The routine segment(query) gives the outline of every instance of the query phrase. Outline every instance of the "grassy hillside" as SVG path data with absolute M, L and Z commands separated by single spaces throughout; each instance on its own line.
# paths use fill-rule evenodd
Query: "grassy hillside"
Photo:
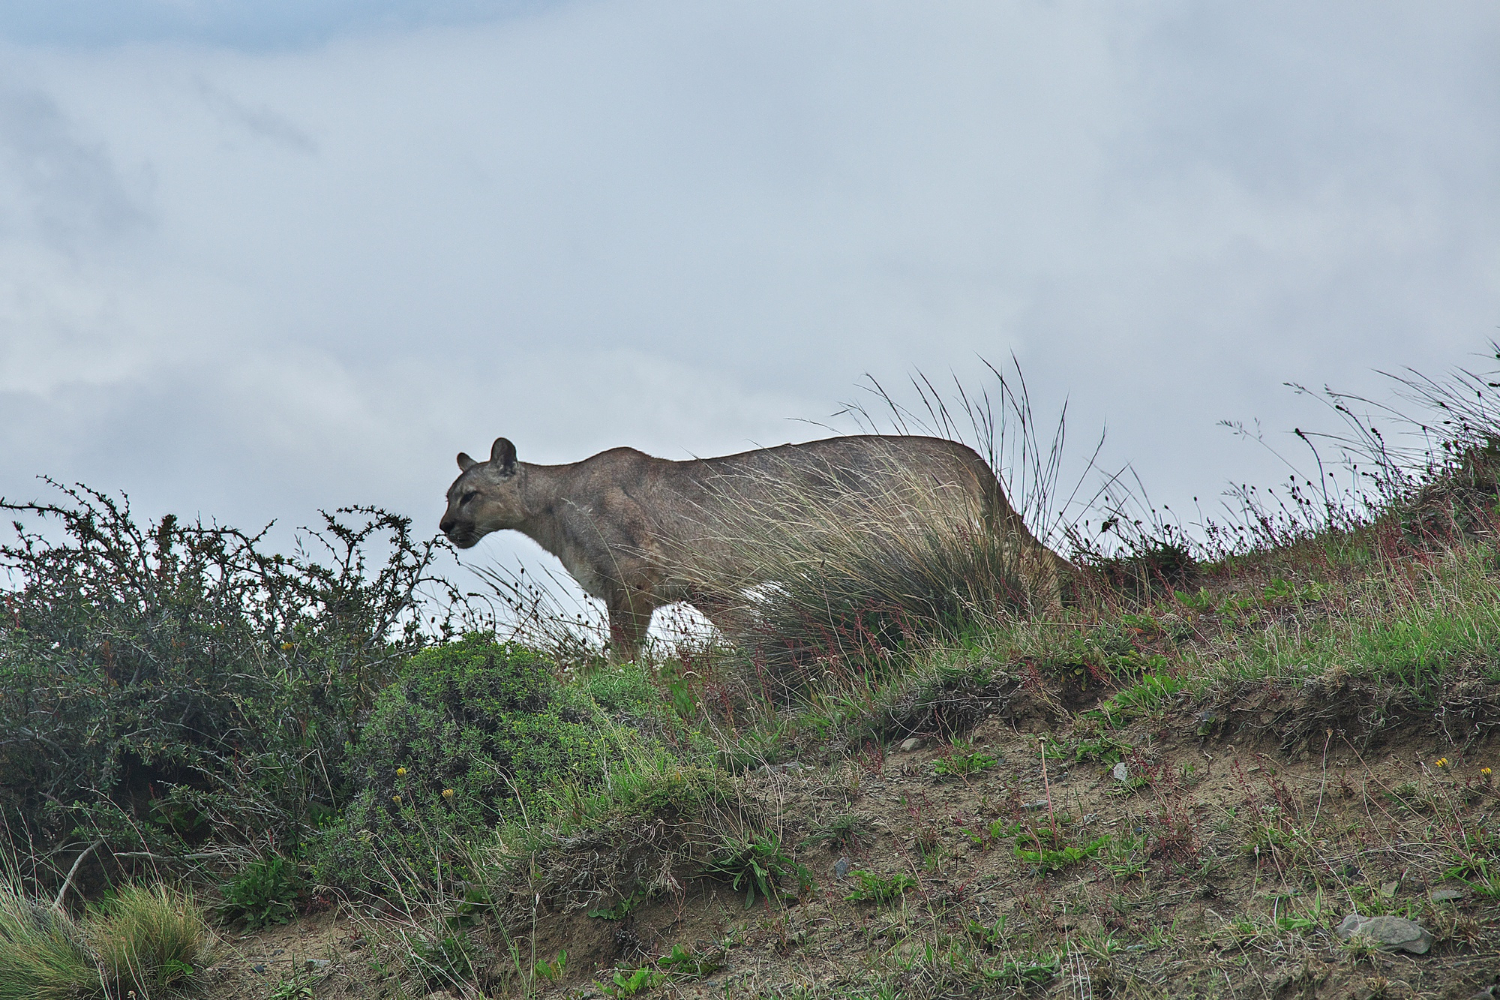
M 933 600 L 944 575 L 997 577 L 994 550 L 964 560 L 944 538 L 863 590 L 837 559 L 783 589 L 755 642 L 662 649 L 646 663 L 612 665 L 566 629 L 506 642 L 458 590 L 430 578 L 432 552 L 401 519 L 366 509 L 333 515 L 298 556 L 264 555 L 260 538 L 173 520 L 138 526 L 123 503 L 80 489 L 52 507 L 12 507 L 31 532 L 3 552 L 14 571 L 0 627 L 0 794 L 5 872 L 0 892 L 0 997 L 201 995 L 210 997 L 665 996 L 820 998 L 1035 996 L 1471 996 L 1500 983 L 1500 816 L 1493 770 L 1500 758 L 1500 557 L 1496 548 L 1496 422 L 1465 415 L 1422 463 L 1387 461 L 1366 494 L 1336 500 L 1306 484 L 1282 505 L 1246 493 L 1246 518 L 1193 540 L 1145 520 L 1110 552 L 1085 546 L 1062 608 L 1013 600 Z M 1425 954 L 1383 950 L 1368 934 L 1340 935 L 1348 915 L 1403 917 L 1424 930 Z M 976 579 L 956 579 L 951 594 L 976 593 Z

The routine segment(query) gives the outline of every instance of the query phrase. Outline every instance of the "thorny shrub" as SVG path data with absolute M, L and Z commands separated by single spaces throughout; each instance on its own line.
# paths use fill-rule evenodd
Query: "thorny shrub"
M 58 503 L 0 503 L 18 516 L 15 542 L 0 549 L 13 588 L 0 594 L 0 822 L 28 858 L 61 858 L 88 846 L 95 864 L 129 866 L 127 855 L 169 857 L 204 841 L 295 843 L 321 813 L 337 808 L 350 792 L 336 777 L 346 747 L 376 693 L 407 654 L 449 630 L 446 618 L 424 624 L 414 609 L 418 586 L 443 583 L 430 575 L 435 543 L 413 540 L 408 519 L 367 506 L 339 510 L 306 537 L 321 553 L 286 556 L 263 552 L 265 535 L 166 517 L 143 525 L 134 520 L 127 499 L 53 483 L 66 497 Z M 40 870 L 18 873 L 45 883 L 60 873 Z M 389 553 L 377 571 L 368 564 L 371 549 Z

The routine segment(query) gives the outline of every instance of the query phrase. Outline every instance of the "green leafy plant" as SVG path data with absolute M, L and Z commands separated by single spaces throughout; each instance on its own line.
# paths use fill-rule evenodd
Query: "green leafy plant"
M 1012 834 L 1007 823 L 1003 820 L 995 820 L 985 826 L 974 829 L 962 826 L 960 830 L 972 843 L 983 851 L 988 851 L 1000 840 Z
M 1216 602 L 1206 588 L 1200 587 L 1196 593 L 1191 593 L 1179 590 L 1174 591 L 1175 600 L 1183 606 L 1199 612 L 1211 612 L 1215 610 Z
M 968 936 L 978 944 L 988 949 L 996 949 L 1002 947 L 1007 939 L 1007 928 L 1008 918 L 1004 915 L 1000 915 L 993 923 L 985 924 L 978 920 L 970 919 L 965 922 L 965 930 Z
M 100 857 L 112 850 L 171 858 L 220 833 L 235 841 L 251 829 L 295 845 L 310 825 L 318 803 L 340 802 L 348 793 L 338 766 L 361 718 L 401 657 L 443 631 L 447 615 L 411 615 L 416 588 L 445 586 L 429 574 L 434 546 L 411 538 L 410 520 L 365 507 L 327 514 L 320 529 L 303 535 L 308 551 L 293 558 L 266 552 L 264 536 L 165 516 L 154 522 L 137 521 L 127 502 L 84 487 L 60 488 L 61 502 L 14 504 L 0 500 L 0 508 L 17 518 L 17 541 L 0 547 L 0 566 L 9 580 L 5 600 L 7 626 L 0 634 L 0 732 L 11 734 L 0 746 L 0 827 L 26 831 L 28 850 L 45 857 L 78 838 L 103 841 Z M 389 552 L 383 565 L 367 561 L 372 548 Z
M 610 983 L 601 984 L 602 991 L 609 996 L 620 998 L 632 997 L 651 990 L 667 981 L 668 977 L 649 963 L 633 969 L 614 971 Z
M 566 974 L 568 955 L 566 949 L 561 949 L 555 958 L 549 961 L 539 961 L 535 968 L 536 975 L 545 980 L 554 982 L 562 979 Z
M 523 646 L 496 643 L 491 634 L 473 633 L 458 641 L 426 650 L 406 661 L 397 680 L 381 693 L 348 758 L 347 774 L 358 789 L 340 821 L 321 834 L 311 849 L 312 869 L 319 882 L 349 891 L 379 893 L 404 880 L 425 884 L 437 878 L 439 869 L 462 876 L 468 859 L 462 846 L 566 787 L 587 788 L 601 783 L 606 756 L 634 733 L 616 729 L 589 698 L 555 680 L 554 666 Z
M 1458 881 L 1482 896 L 1500 899 L 1500 833 L 1477 824 L 1471 829 L 1461 829 L 1448 850 L 1449 857 L 1452 863 L 1443 873 L 1443 878 Z
M 956 751 L 939 758 L 934 762 L 935 772 L 938 777 L 953 777 L 964 778 L 996 766 L 1000 762 L 996 756 L 981 751 L 971 750 L 964 752 Z
M 1114 837 L 1109 844 L 1103 866 L 1116 879 L 1126 879 L 1139 876 L 1145 871 L 1147 863 L 1146 839 L 1144 835 Z
M 425 982 L 438 988 L 461 988 L 475 979 L 475 962 L 479 952 L 466 931 L 445 926 L 436 933 L 409 941 L 410 954 L 408 959 Z
M 294 861 L 274 853 L 252 860 L 237 873 L 220 884 L 221 901 L 218 907 L 218 916 L 225 922 L 239 922 L 249 929 L 288 922 L 296 915 L 298 899 L 306 886 Z
M 1187 688 L 1187 682 L 1180 678 L 1159 673 L 1147 673 L 1131 686 L 1116 692 L 1101 710 L 1107 715 L 1116 714 L 1128 718 L 1163 708 L 1181 692 Z M 1167 663 L 1163 660 L 1156 666 L 1165 667 Z
M 1111 843 L 1113 838 L 1108 834 L 1083 844 L 1069 844 L 1062 841 L 1062 834 L 1054 834 L 1050 828 L 1039 827 L 1018 833 L 1014 853 L 1015 857 L 1022 862 L 1036 866 L 1045 872 L 1054 872 L 1094 857 Z
M 707 875 L 731 881 L 734 890 L 745 889 L 745 908 L 752 906 L 757 895 L 770 901 L 779 897 L 783 880 L 792 880 L 798 892 L 813 885 L 810 872 L 801 864 L 786 854 L 779 836 L 767 830 L 750 838 L 725 838 L 711 854 L 702 872 Z
M 853 813 L 845 813 L 836 816 L 826 822 L 803 842 L 804 844 L 825 843 L 833 848 L 844 849 L 857 849 L 868 842 L 867 823 L 862 819 Z
M 315 985 L 307 975 L 299 973 L 288 979 L 281 979 L 268 995 L 269 1000 L 315 1000 Z
M 722 966 L 722 953 L 716 951 L 698 952 L 675 943 L 669 953 L 657 960 L 657 966 L 675 982 L 692 981 L 704 978 L 712 974 Z
M 638 890 L 618 900 L 613 906 L 591 909 L 586 911 L 588 916 L 609 921 L 617 921 L 623 919 L 648 898 L 648 893 Z
M 1001 964 L 998 968 L 985 971 L 986 978 L 1024 989 L 1045 986 L 1058 976 L 1062 966 L 1062 953 L 1050 953 L 1010 959 Z
M 916 887 L 917 882 L 914 877 L 901 873 L 885 876 L 862 870 L 855 870 L 848 873 L 859 884 L 844 898 L 849 901 L 864 902 L 882 905 L 897 901 L 910 889 Z

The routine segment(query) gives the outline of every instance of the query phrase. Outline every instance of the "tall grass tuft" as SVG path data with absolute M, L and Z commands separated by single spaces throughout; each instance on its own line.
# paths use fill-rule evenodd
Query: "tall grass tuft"
M 140 997 L 151 997 L 188 986 L 211 960 L 214 940 L 200 907 L 191 896 L 160 885 L 124 887 L 114 898 L 92 908 L 85 926 L 103 978 L 112 996 L 125 996 L 133 989 Z
M 99 973 L 85 945 L 85 938 L 80 928 L 66 915 L 25 896 L 12 883 L 0 881 L 0 1000 L 69 1000 L 103 990 Z
M 89 906 L 80 920 L 24 894 L 12 880 L 0 881 L 0 1000 L 81 1000 L 134 995 L 144 1000 L 186 989 L 213 958 L 215 940 L 193 898 L 163 885 L 126 887 L 109 901 Z

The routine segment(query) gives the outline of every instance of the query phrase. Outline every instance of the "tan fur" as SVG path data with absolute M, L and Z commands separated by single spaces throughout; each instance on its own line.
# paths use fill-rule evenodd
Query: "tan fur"
M 784 511 L 813 495 L 875 498 L 922 488 L 928 510 L 941 505 L 944 515 L 982 517 L 987 526 L 1018 542 L 1022 575 L 1049 605 L 1057 600 L 1060 572 L 1070 565 L 1038 542 L 1012 508 L 990 468 L 970 447 L 929 436 L 846 436 L 693 461 L 665 461 L 629 448 L 616 448 L 572 464 L 551 466 L 517 462 L 514 446 L 505 438 L 496 439 L 487 463 L 459 454 L 460 475 L 448 489 L 448 508 L 439 526 L 455 546 L 469 548 L 490 531 L 519 529 L 557 557 L 586 592 L 606 602 L 614 654 L 625 657 L 640 651 L 654 609 L 675 602 L 690 602 L 725 631 L 735 600 L 704 585 L 705 578 L 732 578 L 745 585 L 758 582 L 752 556 L 732 537 L 744 528 L 744 511 Z

